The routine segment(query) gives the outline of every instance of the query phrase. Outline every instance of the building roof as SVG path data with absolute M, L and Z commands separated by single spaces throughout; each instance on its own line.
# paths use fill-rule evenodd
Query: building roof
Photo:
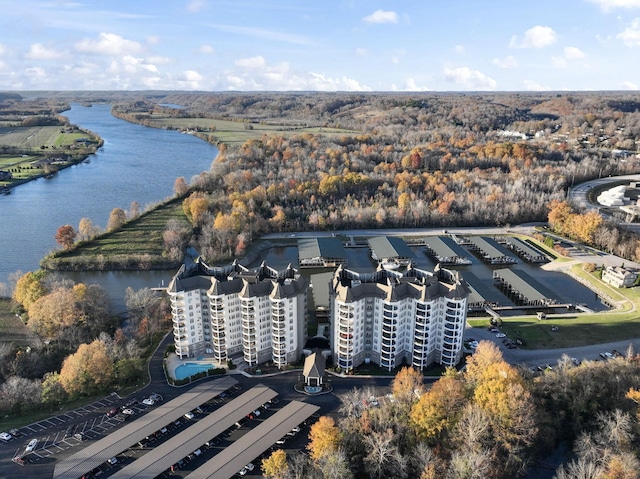
M 193 424 L 186 429 L 133 462 L 121 469 L 110 477 L 114 479 L 153 479 L 208 441 L 217 436 L 263 404 L 276 397 L 277 393 L 268 387 L 261 385 L 257 385 L 228 403 Z M 243 463 L 238 470 L 244 465 Z
M 329 286 L 334 274 L 333 272 L 317 273 L 310 276 L 310 281 L 312 289 L 314 303 L 316 308 L 324 307 L 325 308 L 329 308 L 330 303 L 329 292 Z
M 438 260 L 448 260 L 450 261 L 456 258 L 464 258 L 466 257 L 464 249 L 457 245 L 455 241 L 450 237 L 430 236 L 425 239 L 425 241 L 427 248 L 433 251 Z
M 319 350 L 318 350 L 305 358 L 304 366 L 303 370 L 303 374 L 306 379 L 308 377 L 321 378 L 324 376 L 326 363 L 326 359 Z
M 496 290 L 488 285 L 486 281 L 482 281 L 470 271 L 464 271 L 463 274 L 464 278 L 469 286 L 470 291 L 467 302 L 468 305 L 475 305 L 493 301 L 491 299 Z
M 477 248 L 482 251 L 485 256 L 489 258 L 499 258 L 509 256 L 504 253 L 498 248 L 498 243 L 494 240 L 490 238 L 477 236 L 469 237 L 469 241 Z
M 389 258 L 409 258 L 414 257 L 412 250 L 407 245 L 404 240 L 398 237 L 390 237 L 385 236 L 381 237 L 375 237 L 368 240 L 369 245 L 372 251 L 372 256 L 376 259 L 381 260 Z
M 494 270 L 494 276 L 498 276 L 516 290 L 530 302 L 540 301 L 545 303 L 549 300 L 555 301 L 558 298 L 553 293 L 522 270 L 503 268 Z
M 210 383 L 199 385 L 175 398 L 174 400 L 161 404 L 141 417 L 129 423 L 103 438 L 91 444 L 82 450 L 56 464 L 53 479 L 77 479 L 88 472 L 170 423 L 181 417 L 187 412 L 212 399 L 238 383 L 234 378 L 224 377 Z
M 528 244 L 520 239 L 515 237 L 510 237 L 508 240 L 516 250 L 520 252 L 520 254 L 524 255 L 530 258 L 540 257 L 544 258 L 544 254 L 540 251 L 536 250 Z
M 292 401 L 273 415 L 259 424 L 225 449 L 223 453 L 219 453 L 200 467 L 188 475 L 184 479 L 227 479 L 232 477 L 247 464 L 264 452 L 278 440 L 319 410 L 318 406 L 297 401 Z
M 346 254 L 342 243 L 338 238 L 330 237 L 319 237 L 315 238 L 304 238 L 298 240 L 298 254 L 300 260 L 311 259 L 320 257 L 325 258 L 333 258 L 346 259 Z

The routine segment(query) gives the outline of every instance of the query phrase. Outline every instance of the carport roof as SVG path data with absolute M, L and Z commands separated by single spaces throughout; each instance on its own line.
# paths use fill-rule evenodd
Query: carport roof
M 296 401 L 292 401 L 269 418 L 261 423 L 236 441 L 222 452 L 218 454 L 187 476 L 185 479 L 226 479 L 232 477 L 247 464 L 264 452 L 287 433 L 300 424 L 313 414 L 319 410 L 319 406 Z
M 143 416 L 129 423 L 103 438 L 91 444 L 82 450 L 57 464 L 54 471 L 53 479 L 77 479 L 138 442 L 158 430 L 182 416 L 187 412 L 217 396 L 224 391 L 237 384 L 238 380 L 228 377 L 224 377 L 210 383 L 199 385 L 168 402 L 160 405 Z
M 217 436 L 254 410 L 277 396 L 276 392 L 264 385 L 257 385 L 241 395 L 193 424 L 181 432 L 117 472 L 110 477 L 114 479 L 154 479 L 180 460 L 200 447 L 206 442 Z

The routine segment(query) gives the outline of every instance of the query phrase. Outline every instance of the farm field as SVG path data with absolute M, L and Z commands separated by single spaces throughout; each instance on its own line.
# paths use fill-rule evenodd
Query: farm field
M 360 132 L 345 129 L 316 127 L 290 126 L 257 123 L 201 118 L 176 118 L 152 114 L 145 119 L 144 124 L 152 127 L 185 131 L 191 129 L 201 130 L 197 134 L 211 143 L 223 143 L 228 145 L 241 144 L 250 139 L 259 139 L 265 134 L 277 134 L 282 135 L 308 133 L 331 135 L 359 134 Z
M 7 171 L 12 174 L 12 178 L 0 181 L 0 187 L 8 187 L 52 173 L 78 162 L 88 155 L 94 152 L 99 144 L 97 139 L 80 130 L 59 126 L 9 127 L 0 127 L 0 145 L 12 153 L 0 154 L 0 170 Z M 77 141 L 87 137 L 92 143 L 88 144 Z

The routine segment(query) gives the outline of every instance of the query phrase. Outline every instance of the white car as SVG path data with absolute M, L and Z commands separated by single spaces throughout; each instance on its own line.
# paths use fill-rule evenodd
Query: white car
M 149 398 L 144 398 L 142 401 L 143 404 L 149 406 L 151 406 L 155 404 L 155 401 L 153 399 Z
M 31 440 L 26 447 L 25 450 L 26 453 L 32 452 L 34 450 L 38 443 L 38 439 L 35 439 L 35 438 Z
M 110 465 L 114 465 L 118 463 L 118 461 L 117 457 L 113 457 L 109 459 L 107 461 Z
M 14 437 L 10 434 L 5 432 L 1 432 L 3 433 L 0 433 L 0 439 L 6 441 L 8 441 L 12 439 Z
M 184 414 L 184 416 L 185 418 L 190 420 L 193 419 L 194 419 L 195 415 L 194 416 L 193 412 L 190 411 Z
M 506 334 L 502 333 L 497 333 L 496 336 L 496 338 L 506 338 Z
M 133 415 L 134 413 L 133 409 L 125 408 L 121 410 L 122 414 L 129 415 Z

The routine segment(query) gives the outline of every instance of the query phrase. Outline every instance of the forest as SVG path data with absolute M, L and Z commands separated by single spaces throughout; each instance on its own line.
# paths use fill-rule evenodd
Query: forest
M 215 129 L 206 133 L 198 126 L 204 117 L 240 121 L 250 125 L 279 125 L 290 129 L 250 139 L 239 145 L 219 144 L 220 152 L 209 170 L 192 179 L 178 179 L 175 190 L 185 194 L 184 211 L 194 227 L 191 232 L 167 228 L 165 249 L 168 255 L 191 244 L 210 261 L 224 261 L 243 252 L 251 239 L 264 232 L 374 228 L 415 228 L 419 227 L 504 225 L 547 220 L 551 203 L 563 201 L 570 185 L 594 178 L 635 173 L 639 168 L 640 96 L 630 93 L 545 93 L 447 94 L 197 93 L 174 93 L 161 99 L 182 108 L 161 107 L 156 97 L 117 102 L 112 112 L 121 118 L 155 127 L 188 118 L 203 137 L 217 143 Z M 626 244 L 618 248 L 626 258 L 636 259 L 637 237 L 619 232 L 614 236 Z M 321 129 L 343 128 L 358 134 L 330 134 Z M 316 127 L 318 132 L 296 132 L 302 128 Z

